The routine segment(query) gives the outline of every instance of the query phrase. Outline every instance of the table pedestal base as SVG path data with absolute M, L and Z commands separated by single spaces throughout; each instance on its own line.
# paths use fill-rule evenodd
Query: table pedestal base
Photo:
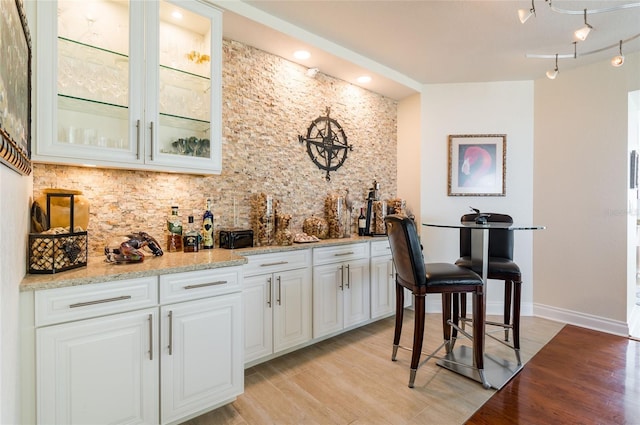
M 499 390 L 507 383 L 523 368 L 523 364 L 518 365 L 517 363 L 493 356 L 489 354 L 485 353 L 484 358 L 484 373 L 487 380 L 494 389 Z M 473 366 L 473 351 L 471 347 L 464 346 L 460 346 L 444 356 L 442 360 L 438 360 L 437 364 L 442 367 L 481 383 L 482 381 L 479 373 Z M 451 362 L 456 362 L 464 364 L 469 366 L 460 365 Z

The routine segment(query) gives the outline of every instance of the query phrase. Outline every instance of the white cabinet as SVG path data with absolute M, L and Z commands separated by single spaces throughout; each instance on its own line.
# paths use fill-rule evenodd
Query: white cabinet
M 313 286 L 313 337 L 317 338 L 328 335 L 367 321 L 370 317 L 369 248 L 369 243 L 361 243 L 314 249 Z
M 116 424 L 157 423 L 159 414 L 158 387 L 159 381 L 157 296 L 157 278 L 143 278 L 100 285 L 97 289 L 91 285 L 39 291 L 35 294 L 36 325 L 51 324 L 36 329 L 37 423 L 63 424 L 112 423 Z
M 278 253 L 247 256 L 248 263 L 245 267 L 243 284 L 244 324 L 244 348 L 246 364 L 302 344 L 311 340 L 312 334 L 311 330 L 312 308 L 311 254 L 311 250 L 299 250 L 286 253 Z
M 201 1 L 122 1 L 96 0 L 81 2 L 69 0 L 41 2 L 37 4 L 37 71 L 38 135 L 33 152 L 33 161 L 94 165 L 106 167 L 185 172 L 201 174 L 215 174 L 221 172 L 221 68 L 222 24 L 221 11 Z
M 372 319 L 386 316 L 395 312 L 395 270 L 388 240 L 386 238 L 382 240 L 371 242 L 371 261 L 370 265 L 371 273 L 371 315 Z M 405 290 L 404 306 L 407 307 L 411 305 L 412 299 L 410 291 Z
M 242 300 L 241 293 L 242 267 L 226 267 L 218 269 L 196 271 L 97 284 L 36 291 L 31 309 L 35 331 L 36 389 L 37 423 L 66 424 L 112 423 L 117 424 L 158 424 L 177 423 L 230 402 L 243 391 Z

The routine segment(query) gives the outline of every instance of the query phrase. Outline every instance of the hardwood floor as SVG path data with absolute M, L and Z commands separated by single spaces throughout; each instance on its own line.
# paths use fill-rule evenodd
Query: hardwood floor
M 567 325 L 526 366 L 517 377 L 505 386 L 474 414 L 466 423 L 470 425 L 494 424 L 549 424 L 553 423 L 590 424 L 640 424 L 640 342 L 626 338 Z
M 396 363 L 390 360 L 393 331 L 393 318 L 387 318 L 259 365 L 245 371 L 245 392 L 235 402 L 189 421 L 188 425 L 249 424 L 381 424 L 434 424 L 443 425 L 463 423 L 496 392 L 483 389 L 480 384 L 441 368 L 433 360 L 419 368 L 414 389 L 408 388 L 410 353 L 400 351 Z M 523 317 L 521 328 L 522 360 L 526 363 L 563 328 L 562 324 L 538 318 Z M 424 350 L 428 352 L 436 348 L 441 341 L 440 314 L 429 314 L 427 318 Z M 488 338 L 487 351 L 510 359 L 514 357 L 513 351 Z M 413 313 L 407 310 L 401 343 L 406 346 L 411 346 Z M 457 344 L 469 344 L 462 338 Z

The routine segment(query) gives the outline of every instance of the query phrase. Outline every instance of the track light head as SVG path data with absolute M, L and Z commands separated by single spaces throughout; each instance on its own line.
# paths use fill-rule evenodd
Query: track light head
M 622 45 L 623 41 L 621 40 L 620 39 L 619 50 L 619 55 L 614 56 L 611 60 L 611 64 L 615 67 L 619 67 L 623 65 L 624 61 L 624 57 L 622 53 Z
M 582 41 L 586 40 L 586 39 L 593 28 L 590 24 L 587 23 L 587 9 L 584 9 L 584 21 L 585 25 L 581 28 L 575 31 L 574 35 L 578 40 Z
M 521 23 L 524 24 L 530 17 L 535 15 L 536 13 L 535 9 L 534 0 L 532 0 L 532 2 L 531 9 L 527 10 L 528 9 L 519 9 L 518 12 L 518 16 Z
M 558 54 L 556 54 L 555 57 L 555 68 L 552 70 L 547 71 L 546 74 L 547 78 L 554 80 L 557 76 L 559 72 L 558 65 Z

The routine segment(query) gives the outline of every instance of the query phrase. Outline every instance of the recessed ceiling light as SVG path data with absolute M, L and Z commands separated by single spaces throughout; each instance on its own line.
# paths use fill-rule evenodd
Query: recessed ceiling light
M 371 82 L 372 78 L 369 76 L 366 75 L 358 77 L 356 81 L 360 83 L 367 83 Z
M 294 57 L 297 59 L 302 59 L 300 60 L 309 59 L 311 56 L 310 52 L 304 50 L 299 50 L 294 52 Z
M 183 17 L 182 13 L 180 11 L 176 10 L 172 12 L 172 16 L 176 19 L 182 19 Z

